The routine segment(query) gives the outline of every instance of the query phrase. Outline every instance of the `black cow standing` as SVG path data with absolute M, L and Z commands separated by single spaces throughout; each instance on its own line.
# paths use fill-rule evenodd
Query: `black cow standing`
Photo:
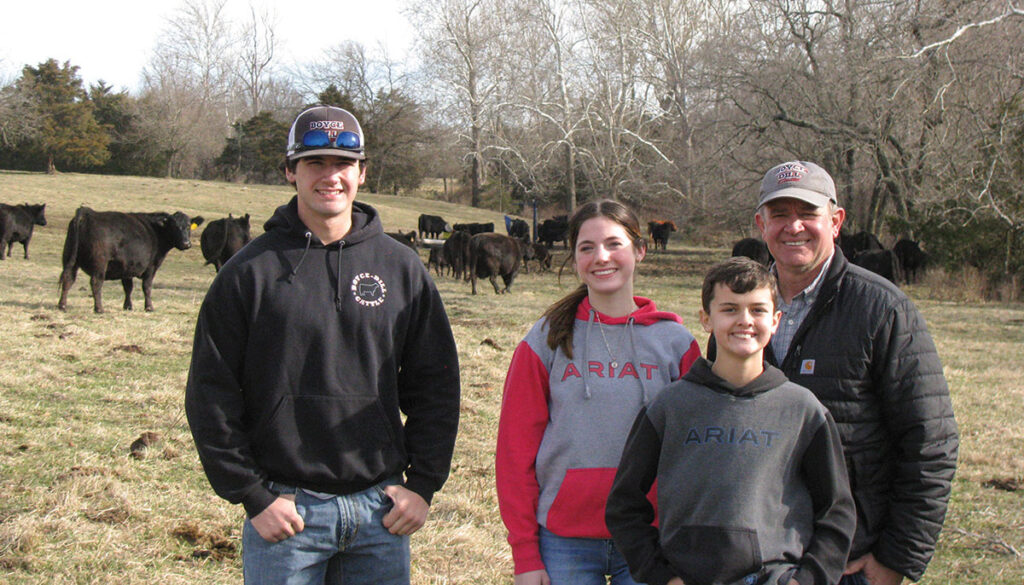
M 567 250 L 568 230 L 568 223 L 567 216 L 562 215 L 544 220 L 537 228 L 537 240 L 545 244 L 550 249 L 555 242 L 562 242 L 564 246 Z
M 482 233 L 471 237 L 468 267 L 472 284 L 472 294 L 477 294 L 476 285 L 477 278 L 488 278 L 494 288 L 496 295 L 509 292 L 515 277 L 519 271 L 522 254 L 520 250 L 520 241 L 505 235 L 494 233 Z M 505 286 L 501 290 L 496 281 L 497 276 L 501 276 Z
M 671 232 L 677 231 L 674 222 L 670 220 L 657 220 L 648 222 L 648 229 L 649 235 L 652 241 L 653 247 L 656 251 L 659 247 L 663 250 L 667 250 L 667 245 Z
M 882 250 L 884 248 L 877 236 L 866 231 L 861 231 L 851 235 L 841 232 L 838 241 L 839 245 L 847 259 L 853 260 L 859 252 L 873 250 Z
M 736 242 L 732 249 L 732 257 L 742 256 L 750 258 L 760 263 L 765 266 L 769 266 L 772 260 L 772 258 L 766 243 L 763 240 L 755 238 L 745 238 Z
M 103 313 L 101 290 L 104 280 L 121 280 L 125 294 L 123 309 L 132 310 L 131 294 L 133 287 L 133 278 L 141 278 L 145 300 L 145 310 L 152 311 L 151 293 L 153 278 L 171 248 L 185 250 L 191 247 L 190 237 L 192 228 L 204 222 L 202 217 L 190 218 L 183 213 L 142 213 L 98 212 L 81 206 L 69 224 L 63 251 L 63 270 L 60 277 L 61 292 L 58 308 L 66 311 L 68 291 L 75 281 L 79 267 L 89 275 L 95 312 Z
M 897 284 L 897 278 L 899 273 L 899 269 L 896 257 L 892 250 L 883 250 L 863 250 L 857 253 L 852 259 L 852 263 L 867 269 L 887 279 L 892 283 Z
M 452 226 L 445 221 L 441 216 L 421 214 L 418 219 L 418 230 L 422 238 L 430 238 L 434 239 L 440 237 L 443 232 L 452 232 Z
M 529 225 L 524 219 L 514 219 L 508 218 L 507 230 L 508 236 L 523 239 L 529 242 L 529 234 L 530 230 Z
M 471 235 L 475 235 L 481 233 L 487 233 L 494 232 L 494 222 L 488 222 L 486 223 L 469 223 L 455 224 L 452 226 L 455 231 L 466 231 Z
M 13 205 L 0 204 L 0 260 L 11 256 L 14 243 L 22 243 L 24 250 L 24 259 L 29 259 L 28 246 L 35 225 L 45 226 L 45 204 L 27 204 Z
M 248 214 L 240 218 L 233 218 L 229 213 L 229 217 L 211 221 L 204 230 L 200 238 L 201 250 L 207 264 L 212 264 L 218 273 L 221 266 L 251 240 L 250 229 L 250 215 Z
M 442 247 L 442 253 L 444 261 L 450 267 L 452 276 L 457 279 L 461 279 L 465 276 L 468 280 L 468 274 L 466 271 L 468 260 L 471 235 L 465 231 L 459 230 L 453 232 L 445 241 Z
M 893 251 L 901 267 L 905 282 L 912 285 L 917 279 L 918 271 L 924 269 L 928 261 L 928 254 L 921 249 L 918 242 L 904 238 L 902 238 L 894 244 Z

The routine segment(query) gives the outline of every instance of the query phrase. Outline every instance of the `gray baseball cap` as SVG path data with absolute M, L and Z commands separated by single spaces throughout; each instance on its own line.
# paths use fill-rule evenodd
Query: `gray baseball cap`
M 792 161 L 775 166 L 766 173 L 761 184 L 758 205 L 758 210 L 767 202 L 781 198 L 796 198 L 820 208 L 831 202 L 838 205 L 834 181 L 828 172 L 814 163 L 803 161 Z

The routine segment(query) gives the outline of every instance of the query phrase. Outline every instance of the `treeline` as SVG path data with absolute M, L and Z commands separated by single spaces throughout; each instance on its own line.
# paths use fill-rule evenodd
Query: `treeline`
M 268 182 L 280 180 L 277 168 L 289 120 L 307 103 L 329 101 L 352 109 L 365 125 L 371 156 L 369 188 L 383 193 L 414 189 L 429 177 L 458 180 L 463 189 L 451 195 L 472 204 L 512 209 L 535 200 L 555 211 L 597 196 L 623 199 L 648 215 L 674 220 L 688 236 L 746 236 L 760 173 L 782 159 L 813 159 L 833 172 L 852 229 L 875 232 L 891 243 L 902 235 L 923 241 L 933 257 L 950 267 L 975 266 L 994 279 L 1024 273 L 1024 72 L 1024 8 L 1005 0 L 875 0 L 868 2 L 821 0 L 407 0 L 406 11 L 419 36 L 407 62 L 397 62 L 381 51 L 343 42 L 305 63 L 286 67 L 275 60 L 274 22 L 253 10 L 247 23 L 229 23 L 223 16 L 223 0 L 189 0 L 168 24 L 145 71 L 139 96 L 113 92 L 101 84 L 84 90 L 71 63 L 48 62 L 24 69 L 22 77 L 0 92 L 0 163 L 9 168 L 44 168 L 48 163 L 71 170 Z M 46 76 L 62 79 L 60 91 L 39 90 Z

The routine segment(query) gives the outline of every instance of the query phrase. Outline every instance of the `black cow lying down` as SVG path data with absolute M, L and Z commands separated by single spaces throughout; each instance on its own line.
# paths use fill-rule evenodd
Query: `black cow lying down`
M 192 229 L 204 222 L 202 217 L 190 218 L 183 213 L 144 213 L 98 212 L 81 206 L 69 224 L 62 257 L 63 269 L 60 278 L 61 291 L 58 306 L 59 310 L 66 310 L 68 291 L 75 281 L 79 267 L 89 275 L 95 312 L 103 313 L 101 290 L 104 280 L 121 280 L 125 294 L 123 309 L 132 310 L 131 294 L 133 287 L 133 278 L 141 278 L 145 300 L 145 310 L 152 311 L 151 290 L 154 276 L 170 249 L 186 250 L 191 246 L 190 237 Z
M 251 240 L 250 229 L 250 215 L 246 214 L 240 218 L 234 218 L 230 213 L 228 218 L 223 218 L 211 221 L 203 232 L 200 239 L 201 250 L 207 264 L 212 264 L 218 273 L 221 266 Z
M 0 204 L 0 260 L 11 256 L 13 245 L 20 242 L 23 246 L 24 258 L 29 259 L 28 247 L 35 225 L 45 226 L 45 204 L 28 204 L 12 205 Z

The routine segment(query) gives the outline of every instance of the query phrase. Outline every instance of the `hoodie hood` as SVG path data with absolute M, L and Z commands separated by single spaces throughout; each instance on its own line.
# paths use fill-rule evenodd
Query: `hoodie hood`
M 264 231 L 277 233 L 305 240 L 309 239 L 312 245 L 324 245 L 300 219 L 297 210 L 297 196 L 293 196 L 289 202 L 277 208 L 271 218 L 264 223 Z M 352 225 L 349 231 L 341 240 L 341 244 L 346 247 L 358 244 L 370 238 L 383 233 L 383 228 L 378 212 L 372 207 L 364 203 L 353 201 L 352 206 Z
M 704 358 L 698 358 L 684 376 L 683 379 L 709 388 L 714 391 L 740 397 L 752 397 L 777 387 L 789 380 L 779 369 L 764 361 L 764 371 L 756 378 L 747 384 L 738 388 L 715 374 L 712 370 L 712 363 Z
M 634 296 L 633 301 L 639 308 L 627 316 L 619 317 L 611 317 L 598 312 L 592 306 L 588 297 L 584 297 L 582 301 L 578 306 L 576 314 L 576 319 L 587 321 L 591 319 L 591 311 L 599 315 L 602 323 L 609 325 L 620 325 L 632 321 L 639 325 L 646 326 L 662 320 L 683 324 L 681 318 L 674 313 L 658 310 L 653 300 L 642 297 Z

